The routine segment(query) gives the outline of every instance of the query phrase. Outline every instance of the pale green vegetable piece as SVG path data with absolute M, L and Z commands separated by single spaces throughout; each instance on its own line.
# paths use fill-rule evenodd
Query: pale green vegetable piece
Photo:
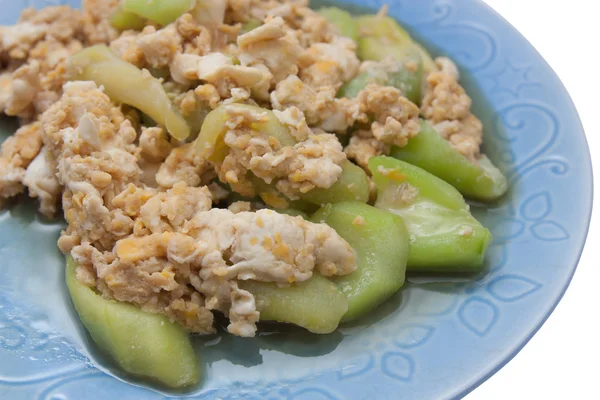
M 160 82 L 149 73 L 143 71 L 132 65 L 118 58 L 105 45 L 97 45 L 85 49 L 72 56 L 69 60 L 69 76 L 71 80 L 92 80 L 99 86 L 103 86 L 105 93 L 114 101 L 130 105 L 140 110 L 159 124 L 165 126 L 168 132 L 178 140 L 184 140 L 190 135 L 190 129 L 185 120 L 173 106 Z
M 264 131 L 276 138 L 282 146 L 293 146 L 296 142 L 284 125 L 280 123 L 278 119 L 272 111 L 255 106 L 243 104 L 233 104 L 216 108 L 207 115 L 197 139 L 196 144 L 199 154 L 203 157 L 213 162 L 218 163 L 222 162 L 229 150 L 223 139 L 227 129 L 226 122 L 231 118 L 227 110 L 234 108 L 245 109 L 251 112 L 266 113 L 267 119 L 266 123 L 256 123 L 252 125 L 252 129 L 258 131 Z
M 369 179 L 364 170 L 346 159 L 342 165 L 343 171 L 337 181 L 330 187 L 326 189 L 320 188 L 315 188 L 306 193 L 301 196 L 302 200 L 310 202 L 314 204 L 321 205 L 346 201 L 357 201 L 365 203 L 368 202 L 370 193 L 370 184 Z
M 362 16 L 357 19 L 361 33 L 358 42 L 358 55 L 360 59 L 379 61 L 391 57 L 398 62 L 398 70 L 386 73 L 388 77 L 382 84 L 393 86 L 401 90 L 404 96 L 416 104 L 420 103 L 422 91 L 427 73 L 435 69 L 435 65 L 429 55 L 423 47 L 414 42 L 406 30 L 399 25 L 394 19 L 386 16 Z M 376 71 L 368 71 L 372 74 Z
M 337 7 L 326 7 L 316 11 L 330 23 L 335 26 L 340 35 L 348 37 L 354 40 L 357 40 L 359 32 L 358 25 L 350 13 Z
M 132 374 L 151 378 L 173 388 L 189 387 L 198 383 L 200 376 L 198 361 L 187 334 L 182 327 L 172 322 L 165 316 L 148 313 L 133 305 L 106 299 L 76 279 L 76 265 L 72 258 L 67 256 L 66 282 L 73 303 L 81 321 L 98 347 L 109 354 L 124 370 Z
M 470 214 L 468 206 L 458 191 L 444 181 L 411 164 L 389 157 L 373 157 L 368 163 L 378 190 L 378 197 L 375 206 L 401 216 L 410 235 L 410 246 L 408 260 L 408 271 L 429 272 L 469 272 L 481 270 L 487 248 L 492 238 L 491 233 Z
M 387 85 L 388 78 L 386 73 L 383 71 L 376 70 L 374 71 L 367 71 L 360 74 L 344 84 L 339 90 L 336 97 L 343 98 L 353 98 L 357 96 L 361 90 L 363 90 L 368 84 L 373 83 L 383 85 Z
M 410 35 L 397 21 L 392 18 L 387 16 L 367 15 L 357 18 L 360 34 L 358 41 L 358 57 L 364 60 L 372 60 L 379 61 L 390 56 L 401 62 L 408 60 L 416 61 L 417 56 L 422 63 L 425 74 L 436 70 L 436 66 L 431 56 L 423 46 L 412 39 Z
M 141 30 L 146 24 L 146 20 L 134 13 L 123 10 L 122 6 L 120 4 L 115 10 L 110 18 L 111 25 L 117 29 L 122 31 L 128 29 Z
M 419 196 L 432 199 L 442 206 L 452 210 L 468 210 L 468 206 L 460 193 L 448 183 L 442 181 L 426 171 L 422 169 L 404 162 L 396 162 L 396 160 L 388 157 L 377 157 L 374 162 L 369 164 L 369 169 L 376 174 L 373 177 L 375 183 L 383 185 L 384 183 L 395 184 L 407 183 L 419 190 Z M 388 176 L 383 176 L 384 172 Z
M 225 108 L 221 106 L 210 112 L 205 118 L 199 134 L 195 141 L 195 144 L 199 155 L 204 158 L 216 163 L 222 162 L 228 154 L 229 150 L 227 146 L 223 141 L 227 128 L 225 124 L 229 118 Z
M 409 141 L 404 148 L 392 147 L 391 156 L 400 159 L 424 169 L 449 183 L 459 190 L 466 197 L 484 201 L 493 201 L 504 195 L 508 189 L 508 183 L 502 172 L 484 155 L 478 160 L 478 164 L 474 164 L 455 149 L 426 121 L 421 121 L 421 132 Z
M 121 3 L 123 10 L 136 14 L 141 17 L 145 18 L 161 25 L 167 25 L 174 21 L 183 14 L 193 8 L 197 0 L 122 0 Z
M 86 48 L 76 53 L 69 58 L 68 63 L 71 72 L 80 72 L 76 70 L 83 68 L 89 64 L 92 63 L 104 62 L 119 59 L 115 53 L 110 50 L 106 45 L 95 45 Z
M 398 70 L 393 72 L 386 72 L 385 70 L 373 68 L 370 70 L 362 73 L 343 85 L 338 92 L 337 96 L 351 98 L 356 97 L 362 89 L 370 83 L 374 83 L 386 86 L 392 86 L 400 89 L 402 95 L 415 104 L 419 104 L 421 100 L 421 94 L 423 86 L 423 71 L 422 64 L 419 59 L 416 63 L 416 70 L 412 71 L 401 65 L 398 65 Z
M 264 321 L 273 321 L 296 324 L 314 333 L 324 334 L 333 332 L 338 326 L 341 319 L 348 309 L 348 302 L 345 295 L 332 282 L 320 275 L 314 274 L 309 280 L 282 288 L 273 283 L 267 283 L 255 281 L 240 281 L 239 286 L 253 294 L 255 298 L 257 308 L 260 313 L 260 319 Z
M 371 311 L 399 290 L 404 284 L 409 247 L 408 234 L 401 218 L 389 212 L 358 202 L 345 202 L 332 205 L 327 205 L 314 214 L 311 220 L 316 223 L 323 222 L 335 229 L 342 238 L 346 240 L 357 253 L 357 270 L 346 276 L 336 277 L 332 279 L 348 298 L 348 310 L 342 321 L 348 321 L 359 317 Z
M 409 70 L 406 66 L 401 66 L 398 71 L 388 73 L 388 80 L 386 84 L 397 88 L 401 91 L 402 95 L 415 104 L 420 105 L 422 96 L 423 83 L 425 78 L 423 64 L 420 59 L 419 61 L 415 61 L 415 70 Z
M 380 61 L 389 56 L 391 56 L 402 63 L 409 56 L 419 55 L 408 32 L 398 24 L 392 17 L 372 15 L 365 15 L 357 18 L 360 34 L 357 42 L 358 46 L 358 56 L 363 60 L 369 60 Z

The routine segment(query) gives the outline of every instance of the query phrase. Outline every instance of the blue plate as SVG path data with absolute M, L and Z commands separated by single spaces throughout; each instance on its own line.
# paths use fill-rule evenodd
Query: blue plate
M 197 399 L 289 399 L 297 400 L 372 399 L 438 399 L 462 397 L 505 364 L 525 345 L 558 303 L 574 273 L 587 233 L 592 201 L 591 163 L 584 133 L 573 104 L 558 78 L 531 45 L 511 26 L 480 1 L 417 0 L 389 1 L 389 13 L 401 21 L 436 54 L 447 54 L 460 64 L 469 91 L 473 94 L 475 111 L 485 121 L 487 150 L 508 175 L 513 189 L 504 203 L 487 209 L 474 206 L 475 212 L 493 232 L 494 240 L 488 256 L 489 273 L 470 280 L 411 280 L 407 287 L 364 322 L 324 337 L 293 333 L 262 336 L 251 340 L 224 336 L 199 340 L 207 364 L 207 377 L 202 389 L 186 396 Z M 63 284 L 63 261 L 55 245 L 60 227 L 37 216 L 30 205 L 15 202 L 0 217 L 0 386 L 1 399 L 162 399 L 168 396 L 129 380 L 115 379 L 108 361 L 86 349 L 88 340 L 72 313 Z M 20 10 L 28 5 L 39 7 L 77 1 L 0 0 L 0 23 L 14 23 Z M 341 2 L 377 10 L 385 0 L 348 0 Z

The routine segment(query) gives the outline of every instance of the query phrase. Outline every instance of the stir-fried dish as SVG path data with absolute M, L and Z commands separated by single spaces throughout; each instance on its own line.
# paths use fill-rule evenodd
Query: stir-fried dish
M 370 312 L 403 286 L 406 272 L 450 273 L 480 270 L 492 234 L 471 215 L 463 196 L 484 202 L 500 198 L 508 188 L 504 176 L 481 151 L 483 125 L 471 111 L 471 99 L 460 84 L 460 71 L 450 58 L 434 58 L 382 9 L 375 15 L 354 16 L 338 8 L 311 9 L 305 0 L 84 0 L 82 10 L 61 6 L 25 10 L 16 26 L 0 26 L 0 111 L 19 119 L 21 128 L 3 142 L 0 163 L 0 198 L 5 200 L 25 192 L 38 201 L 40 213 L 50 218 L 64 217 L 67 224 L 57 243 L 67 258 L 67 284 L 75 308 L 94 341 L 128 372 L 153 378 L 172 387 L 192 386 L 198 379 L 197 363 L 187 335 L 215 333 L 214 312 L 227 316 L 229 334 L 252 338 L 261 320 L 295 324 L 315 333 L 331 333 L 340 324 Z

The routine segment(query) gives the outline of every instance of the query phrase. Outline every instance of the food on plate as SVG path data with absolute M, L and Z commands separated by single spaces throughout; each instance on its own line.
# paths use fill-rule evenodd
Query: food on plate
M 315 213 L 312 217 L 312 222 L 325 223 L 334 228 L 351 246 L 356 251 L 357 261 L 357 268 L 353 273 L 333 279 L 339 288 L 348 297 L 348 310 L 344 316 L 343 320 L 348 321 L 359 317 L 372 310 L 399 290 L 404 284 L 409 248 L 408 234 L 401 218 L 385 211 L 360 202 L 342 202 L 327 205 Z
M 184 140 L 190 135 L 190 127 L 181 115 L 173 106 L 159 80 L 155 78 L 146 71 L 141 70 L 117 57 L 108 47 L 101 45 L 96 45 L 81 51 L 70 57 L 67 66 L 69 79 L 76 81 L 95 81 L 111 99 L 116 102 L 133 106 L 150 117 L 157 123 L 165 127 L 170 135 L 179 140 Z M 123 82 L 128 82 L 124 86 Z
M 469 212 L 469 207 L 457 190 L 444 181 L 415 166 L 390 157 L 381 156 L 370 159 L 369 165 L 378 193 L 375 206 L 401 216 L 410 237 L 407 267 L 409 271 L 462 272 L 480 269 L 488 246 L 492 238 L 489 230 L 481 225 Z
M 147 313 L 132 305 L 104 298 L 89 287 L 77 280 L 76 273 L 76 265 L 72 258 L 67 256 L 66 282 L 73 303 L 82 322 L 92 338 L 102 350 L 106 351 L 124 370 L 136 375 L 152 378 L 171 387 L 191 386 L 197 383 L 199 378 L 199 366 L 187 332 L 178 324 L 172 322 L 163 315 Z
M 122 11 L 136 15 L 161 25 L 167 25 L 173 22 L 183 14 L 193 9 L 196 5 L 196 0 L 171 0 L 167 1 L 163 0 L 121 0 L 119 7 Z M 112 12 L 119 12 L 118 9 Z M 211 2 L 217 4 L 214 0 Z
M 485 201 L 492 201 L 502 196 L 508 190 L 508 183 L 501 171 L 491 162 L 487 156 L 479 152 L 479 147 L 482 139 L 477 139 L 473 145 L 472 131 L 458 128 L 455 135 L 467 137 L 464 141 L 458 137 L 455 141 L 456 145 L 443 137 L 438 130 L 427 121 L 423 121 L 419 135 L 412 140 L 404 148 L 396 147 L 392 148 L 390 155 L 424 169 L 449 183 L 459 190 L 463 195 L 469 198 Z M 474 145 L 478 154 L 476 158 L 467 158 L 464 154 L 474 155 L 471 149 Z M 459 148 L 465 148 L 462 152 Z
M 337 29 L 337 33 L 343 36 L 347 37 L 356 41 L 359 35 L 359 28 L 356 19 L 348 12 L 336 7 L 323 7 L 318 10 L 318 13 Z
M 256 306 L 262 320 L 295 324 L 306 329 L 311 332 L 323 334 L 333 332 L 337 327 L 348 310 L 348 299 L 340 289 L 330 280 L 319 274 L 314 274 L 311 278 L 304 282 L 280 288 L 276 283 L 271 283 L 249 280 L 241 282 L 242 288 L 253 294 L 256 302 Z
M 39 203 L 39 211 L 48 218 L 64 218 L 67 224 L 57 243 L 67 258 L 67 285 L 74 306 L 94 342 L 126 371 L 181 389 L 199 382 L 199 366 L 188 336 L 216 333 L 215 313 L 224 314 L 229 335 L 255 337 L 260 320 L 292 324 L 323 335 L 372 311 L 404 286 L 406 272 L 451 273 L 482 270 L 491 233 L 472 216 L 463 196 L 480 201 L 497 201 L 507 190 L 507 180 L 481 151 L 483 125 L 471 110 L 471 99 L 460 84 L 459 68 L 448 57 L 433 58 L 398 22 L 384 13 L 356 16 L 335 6 L 313 11 L 304 0 L 240 1 L 236 0 L 83 0 L 81 10 L 60 6 L 25 10 L 16 25 L 0 27 L 0 112 L 19 119 L 21 127 L 3 142 L 0 157 L 0 201 L 26 192 Z

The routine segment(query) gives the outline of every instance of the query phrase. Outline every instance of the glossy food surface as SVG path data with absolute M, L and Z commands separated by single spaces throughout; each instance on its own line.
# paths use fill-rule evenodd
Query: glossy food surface
M 333 279 L 340 289 L 348 298 L 348 310 L 344 317 L 344 321 L 352 320 L 374 311 L 376 307 L 398 291 L 404 283 L 408 254 L 409 238 L 402 219 L 390 213 L 359 202 L 345 202 L 332 205 L 327 205 L 315 213 L 311 219 L 314 222 L 323 222 L 332 227 L 346 240 L 355 251 L 357 256 L 357 270 L 348 275 Z
M 467 205 L 458 191 L 444 181 L 415 166 L 393 158 L 380 156 L 372 158 L 368 163 L 378 190 L 378 197 L 375 206 L 402 217 L 410 238 L 410 249 L 408 255 L 408 270 L 416 272 L 447 272 L 451 273 L 477 271 L 482 269 L 485 254 L 492 237 L 488 229 L 472 216 Z
M 291 323 L 306 328 L 309 332 L 324 334 L 334 331 L 348 308 L 348 301 L 342 292 L 332 282 L 320 275 L 316 274 L 307 281 L 281 288 L 274 284 L 254 281 L 241 282 L 240 286 L 254 295 L 257 303 L 257 308 L 261 315 L 261 320 Z
M 508 189 L 508 183 L 506 179 L 496 166 L 485 156 L 480 159 L 477 165 L 472 163 L 459 153 L 426 122 L 421 122 L 422 130 L 417 136 L 409 141 L 408 145 L 403 148 L 394 147 L 392 151 L 391 156 L 418 166 L 443 179 L 454 186 L 467 197 L 484 201 L 491 201 L 496 200 L 505 194 Z
M 132 305 L 103 298 L 88 287 L 76 280 L 76 266 L 71 256 L 67 257 L 66 281 L 72 301 L 83 324 L 100 350 L 108 353 L 123 369 L 132 374 L 155 379 L 170 387 L 181 388 L 197 384 L 200 378 L 198 363 L 187 333 L 179 325 L 172 323 L 164 316 L 149 314 Z

